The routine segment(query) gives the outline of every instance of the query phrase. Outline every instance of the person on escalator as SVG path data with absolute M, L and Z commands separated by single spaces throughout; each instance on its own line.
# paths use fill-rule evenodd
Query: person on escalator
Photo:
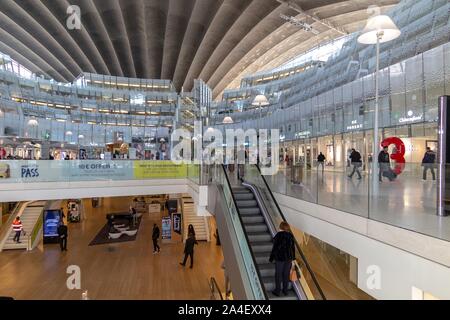
M 276 296 L 280 296 L 282 288 L 284 295 L 288 295 L 288 288 L 290 280 L 290 274 L 292 263 L 295 258 L 295 240 L 288 223 L 283 221 L 280 225 L 280 231 L 274 236 L 273 246 L 269 261 L 271 262 L 275 261 L 275 289 L 271 292 Z

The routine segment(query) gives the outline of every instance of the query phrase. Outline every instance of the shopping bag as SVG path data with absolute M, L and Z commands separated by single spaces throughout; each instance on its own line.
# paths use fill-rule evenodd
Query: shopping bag
M 295 265 L 296 264 L 293 264 L 290 272 L 290 276 L 289 277 L 291 282 L 295 282 L 299 280 L 300 279 L 300 275 Z

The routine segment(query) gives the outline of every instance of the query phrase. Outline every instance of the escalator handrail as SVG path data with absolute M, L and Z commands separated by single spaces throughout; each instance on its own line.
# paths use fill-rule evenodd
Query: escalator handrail
M 311 275 L 312 279 L 318 290 L 320 295 L 323 300 L 327 300 L 318 282 L 316 277 L 305 256 L 300 246 L 294 236 L 295 244 L 305 265 L 307 269 Z M 287 221 L 283 213 L 268 184 L 265 178 L 261 173 L 261 171 L 259 167 L 259 165 L 255 165 L 259 172 L 270 195 L 283 221 L 287 222 Z
M 252 248 L 250 246 L 250 242 L 247 234 L 245 231 L 244 224 L 240 213 L 237 204 L 234 194 L 232 191 L 231 183 L 230 183 L 227 172 L 226 171 L 225 165 L 222 164 L 221 166 L 226 179 L 227 184 L 230 190 L 233 202 L 234 205 L 238 213 L 238 217 L 243 230 L 244 230 L 244 235 L 248 246 L 249 246 L 251 257 L 257 273 L 258 279 L 262 288 L 264 289 L 263 292 L 265 299 L 268 300 L 268 296 L 262 281 L 262 276 L 261 276 L 259 268 L 257 266 L 256 259 L 253 252 Z

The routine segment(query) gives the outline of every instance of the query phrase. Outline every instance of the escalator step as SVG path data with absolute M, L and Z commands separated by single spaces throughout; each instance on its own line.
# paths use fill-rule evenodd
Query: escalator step
M 234 194 L 234 196 L 237 201 L 242 200 L 254 200 L 254 195 L 251 193 L 238 193 Z
M 236 201 L 238 208 L 258 208 L 258 205 L 256 201 L 254 200 L 236 200 Z
M 269 263 L 270 252 L 255 252 L 254 255 L 256 262 L 259 265 L 265 264 Z
M 242 220 L 244 224 L 244 225 L 251 224 L 260 223 L 264 223 L 265 221 L 263 216 L 259 215 L 254 215 L 256 216 L 242 216 Z
M 289 289 L 287 297 L 286 295 L 285 297 L 282 293 L 280 297 L 278 297 L 272 294 L 272 292 L 267 292 L 268 299 L 271 300 L 298 300 L 298 298 L 294 291 Z
M 239 211 L 242 216 L 247 215 L 261 215 L 261 212 L 259 208 L 257 207 L 253 207 L 255 208 L 240 208 Z
M 263 242 L 259 243 L 252 243 L 250 244 L 251 248 L 254 253 L 268 253 L 266 262 L 267 261 L 268 261 L 269 256 L 271 251 L 272 251 L 272 246 L 273 246 L 271 242 Z
M 271 234 L 267 232 L 249 232 L 247 231 L 248 238 L 251 243 L 252 243 L 269 242 L 271 243 L 273 239 L 272 238 Z
M 266 261 L 266 263 L 260 264 L 258 264 L 258 268 L 260 273 L 262 277 L 266 277 L 275 276 L 275 264 L 269 263 L 267 263 L 268 258 Z
M 266 224 L 264 223 L 257 223 L 253 224 L 247 224 L 245 225 L 245 229 L 247 233 L 260 232 L 268 232 L 269 230 Z
M 234 187 L 236 188 L 232 188 L 232 192 L 235 193 L 253 193 L 250 190 L 244 187 Z
M 267 293 L 268 293 L 275 289 L 275 278 L 276 277 L 272 276 L 265 277 L 263 275 L 262 280 L 263 284 L 264 282 L 264 286 L 265 288 Z M 292 290 L 292 283 L 289 283 L 289 287 L 288 285 L 289 290 Z

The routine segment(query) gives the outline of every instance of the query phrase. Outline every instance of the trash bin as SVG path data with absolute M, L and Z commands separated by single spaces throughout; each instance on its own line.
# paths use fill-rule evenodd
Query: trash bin
M 291 182 L 294 184 L 301 184 L 303 179 L 303 174 L 304 166 L 300 164 L 295 164 L 297 165 L 292 165 L 291 170 Z

